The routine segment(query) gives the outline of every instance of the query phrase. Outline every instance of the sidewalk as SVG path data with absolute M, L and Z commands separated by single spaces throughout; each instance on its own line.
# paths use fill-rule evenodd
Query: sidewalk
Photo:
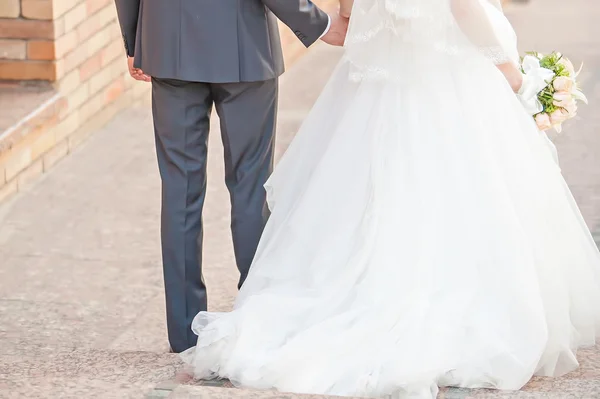
M 120 115 L 56 168 L 11 201 L 0 206 L 0 398 L 291 398 L 304 396 L 232 389 L 219 383 L 200 386 L 182 379 L 178 357 L 167 352 L 159 236 L 159 181 L 155 158 L 151 116 L 148 109 L 130 109 Z M 597 159 L 600 154 L 600 39 L 596 34 L 600 17 L 600 5 L 586 1 L 532 0 L 527 4 L 510 6 L 508 11 L 521 37 L 521 50 L 562 50 L 577 63 L 584 59 L 586 64 L 581 79 L 592 105 L 581 107 L 580 120 L 566 124 L 563 135 L 556 137 L 564 173 L 592 230 L 600 232 L 600 169 Z M 237 280 L 229 231 L 229 197 L 224 186 L 222 154 L 218 124 L 213 123 L 210 145 L 208 196 L 205 209 L 205 270 L 211 311 L 229 310 L 236 292 Z M 278 134 L 278 155 L 284 151 L 316 98 L 341 53 L 337 50 L 318 44 L 282 78 Z M 524 392 L 504 393 L 453 389 L 442 393 L 444 398 L 600 398 L 600 347 L 581 351 L 582 368 L 562 379 L 535 379 Z M 561 21 L 568 29 L 549 40 L 552 25 Z

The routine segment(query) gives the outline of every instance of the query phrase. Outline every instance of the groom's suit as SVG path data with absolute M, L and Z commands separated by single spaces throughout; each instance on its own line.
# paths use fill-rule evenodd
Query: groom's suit
M 115 0 L 127 54 L 135 57 L 134 65 L 152 77 L 153 111 L 157 154 L 162 183 L 162 242 L 168 330 L 170 343 L 174 351 L 180 352 L 196 344 L 196 338 L 190 328 L 194 316 L 207 308 L 206 290 L 201 271 L 202 241 L 202 210 L 206 189 L 207 142 L 211 110 L 214 104 L 220 120 L 225 156 L 226 183 L 231 197 L 231 225 L 237 266 L 240 272 L 240 286 L 247 275 L 261 234 L 268 216 L 263 185 L 272 171 L 278 85 L 277 80 L 284 70 L 282 52 L 275 15 L 288 25 L 305 45 L 309 46 L 323 34 L 328 25 L 328 16 L 307 0 Z

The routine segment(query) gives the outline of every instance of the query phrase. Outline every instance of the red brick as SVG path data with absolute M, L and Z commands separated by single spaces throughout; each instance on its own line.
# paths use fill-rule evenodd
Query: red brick
M 122 76 L 116 80 L 109 85 L 106 89 L 104 98 L 105 104 L 109 104 L 115 101 L 119 97 L 123 94 L 125 86 L 124 79 Z
M 53 62 L 41 61 L 0 61 L 0 79 L 13 80 L 39 80 L 54 81 L 56 78 L 56 67 Z
M 53 17 L 53 4 L 52 0 L 22 0 L 21 2 L 22 16 L 29 19 L 47 20 L 51 20 Z
M 20 14 L 20 4 L 19 0 L 1 0 L 0 5 L 0 18 L 18 18 Z
M 55 60 L 55 41 L 50 41 L 32 40 L 27 43 L 27 58 L 31 60 Z
M 83 62 L 79 68 L 80 77 L 80 81 L 84 82 L 100 70 L 102 66 L 102 53 L 98 51 L 95 55 Z
M 15 60 L 17 59 L 21 60 L 26 58 L 27 52 L 27 45 L 26 41 L 22 40 L 4 40 L 0 38 L 0 59 L 11 59 Z
M 0 30 L 3 38 L 18 39 L 50 39 L 54 38 L 54 27 L 52 21 L 17 19 L 0 19 Z

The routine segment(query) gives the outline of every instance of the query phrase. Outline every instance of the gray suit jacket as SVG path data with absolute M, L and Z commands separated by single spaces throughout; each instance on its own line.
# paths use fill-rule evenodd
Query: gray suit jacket
M 201 82 L 220 83 L 262 81 L 276 78 L 284 71 L 283 58 L 277 23 L 274 14 L 293 30 L 296 35 L 307 47 L 317 40 L 327 27 L 328 17 L 309 0 L 115 0 L 127 54 L 135 57 L 134 65 L 153 77 Z

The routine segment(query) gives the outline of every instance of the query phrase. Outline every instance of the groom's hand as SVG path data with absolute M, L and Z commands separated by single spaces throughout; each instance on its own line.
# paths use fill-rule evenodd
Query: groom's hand
M 337 14 L 335 15 L 330 15 L 331 21 L 330 30 L 320 39 L 331 45 L 338 46 L 343 46 L 346 37 L 348 26 L 349 20 Z
M 134 67 L 134 58 L 132 57 L 128 57 L 128 67 L 129 73 L 131 77 L 139 81 L 150 82 L 151 80 L 150 76 L 146 75 L 141 69 L 137 68 Z

